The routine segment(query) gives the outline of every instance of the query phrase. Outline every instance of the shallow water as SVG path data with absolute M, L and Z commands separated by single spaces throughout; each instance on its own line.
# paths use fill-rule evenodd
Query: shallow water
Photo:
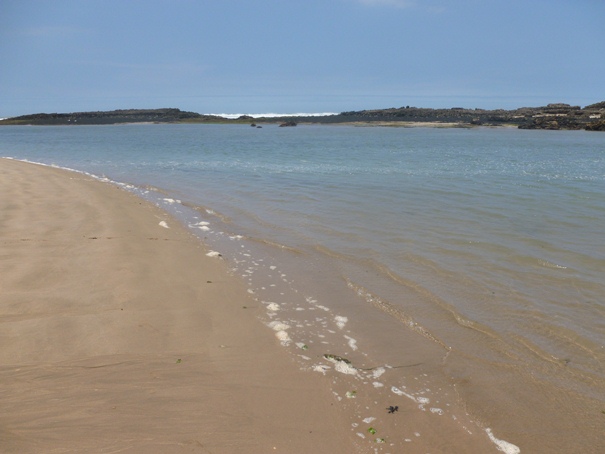
M 603 442 L 603 413 L 605 409 L 605 215 L 605 135 L 585 132 L 523 131 L 512 129 L 448 129 L 360 128 L 345 126 L 251 127 L 238 125 L 129 125 L 86 127 L 0 127 L 0 155 L 77 169 L 135 185 L 132 189 L 176 214 L 226 259 L 248 284 L 255 298 L 267 307 L 265 322 L 278 321 L 290 327 L 276 332 L 305 368 L 335 367 L 322 354 L 329 353 L 350 358 L 356 366 L 412 366 L 386 370 L 378 387 L 366 376 L 364 385 L 378 395 L 402 396 L 422 408 L 418 410 L 467 422 L 532 452 L 548 448 L 555 452 L 597 452 Z M 440 406 L 422 405 L 419 395 Z

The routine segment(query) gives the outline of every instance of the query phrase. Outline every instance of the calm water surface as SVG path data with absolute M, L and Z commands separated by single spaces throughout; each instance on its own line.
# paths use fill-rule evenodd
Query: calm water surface
M 417 338 L 414 348 L 435 361 L 423 360 L 426 383 L 435 402 L 438 382 L 445 400 L 461 402 L 480 427 L 493 426 L 519 447 L 554 449 L 558 452 L 595 452 L 602 440 L 605 392 L 605 134 L 581 132 L 523 131 L 512 129 L 444 129 L 360 128 L 345 126 L 251 127 L 236 125 L 131 125 L 86 127 L 4 127 L 0 129 L 0 155 L 77 169 L 135 185 L 135 190 L 177 214 L 231 261 L 261 303 L 275 302 L 287 310 L 292 340 L 302 339 L 305 344 L 342 342 L 342 351 L 369 362 L 399 362 L 410 332 Z M 311 309 L 345 319 L 346 329 L 309 321 L 306 317 Z M 559 450 L 569 439 L 586 451 Z M 390 387 L 404 387 L 398 376 Z

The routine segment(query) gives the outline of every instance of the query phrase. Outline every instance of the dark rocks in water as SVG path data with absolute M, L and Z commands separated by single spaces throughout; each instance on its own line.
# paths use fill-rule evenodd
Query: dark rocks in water
M 526 108 L 524 114 L 524 122 L 518 126 L 522 129 L 575 130 L 583 129 L 588 125 L 594 122 L 595 119 L 600 118 L 603 112 L 604 108 L 598 108 L 602 103 L 596 104 L 582 108 L 578 106 L 573 106 L 566 104 L 561 103 L 557 104 L 549 104 L 545 107 L 537 108 Z
M 545 118 L 536 118 L 527 122 L 527 123 L 518 126 L 519 129 L 538 129 L 557 130 L 561 129 L 559 123 L 555 120 L 549 118 Z
M 605 120 L 600 120 L 586 125 L 585 130 L 590 131 L 604 131 L 605 133 Z
M 238 117 L 237 120 L 248 120 L 253 119 L 253 117 L 248 115 L 242 115 Z
M 289 121 L 282 123 L 278 126 L 283 127 L 290 127 L 297 126 L 297 123 L 294 121 Z
M 553 103 L 541 108 L 533 109 L 531 116 L 526 123 L 519 125 L 519 129 L 535 129 L 558 130 L 564 129 L 567 130 L 581 130 L 590 116 L 585 114 L 579 106 L 573 106 L 563 103 Z
M 256 127 L 256 124 L 255 123 L 251 123 L 250 127 L 251 126 L 252 127 Z
M 318 122 L 337 122 L 388 123 L 395 125 L 399 122 L 408 122 L 453 123 L 461 125 L 483 126 L 516 126 L 522 129 L 579 130 L 601 118 L 605 118 L 605 101 L 582 108 L 564 103 L 553 103 L 540 107 L 523 107 L 512 110 L 497 109 L 493 110 L 477 109 L 468 109 L 457 107 L 445 109 L 420 108 L 407 106 L 396 108 L 343 112 L 339 115 L 318 119 Z

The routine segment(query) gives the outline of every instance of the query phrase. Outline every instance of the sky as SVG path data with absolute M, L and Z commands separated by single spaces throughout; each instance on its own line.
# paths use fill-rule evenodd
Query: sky
M 512 108 L 560 102 L 583 106 L 605 100 L 605 0 L 144 0 L 0 0 L 0 117 L 39 113 L 171 107 L 202 113 L 258 113 L 337 112 L 411 105 L 418 107 Z

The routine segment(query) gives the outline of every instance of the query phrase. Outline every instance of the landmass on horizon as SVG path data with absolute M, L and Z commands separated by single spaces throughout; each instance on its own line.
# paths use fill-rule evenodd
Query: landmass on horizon
M 404 107 L 342 112 L 338 114 L 322 115 L 293 115 L 258 117 L 244 115 L 234 118 L 185 111 L 175 108 L 151 109 L 135 109 L 89 112 L 59 113 L 40 113 L 9 118 L 0 120 L 0 125 L 103 125 L 133 123 L 248 123 L 253 124 L 280 123 L 285 126 L 293 126 L 298 123 L 341 124 L 350 124 L 374 126 L 427 126 L 450 127 L 499 126 L 510 126 L 522 129 L 573 130 L 605 131 L 605 101 L 583 107 L 560 103 L 555 103 L 540 107 L 524 107 L 511 110 L 498 109 L 491 110 L 456 107 L 440 109 L 430 108 Z

